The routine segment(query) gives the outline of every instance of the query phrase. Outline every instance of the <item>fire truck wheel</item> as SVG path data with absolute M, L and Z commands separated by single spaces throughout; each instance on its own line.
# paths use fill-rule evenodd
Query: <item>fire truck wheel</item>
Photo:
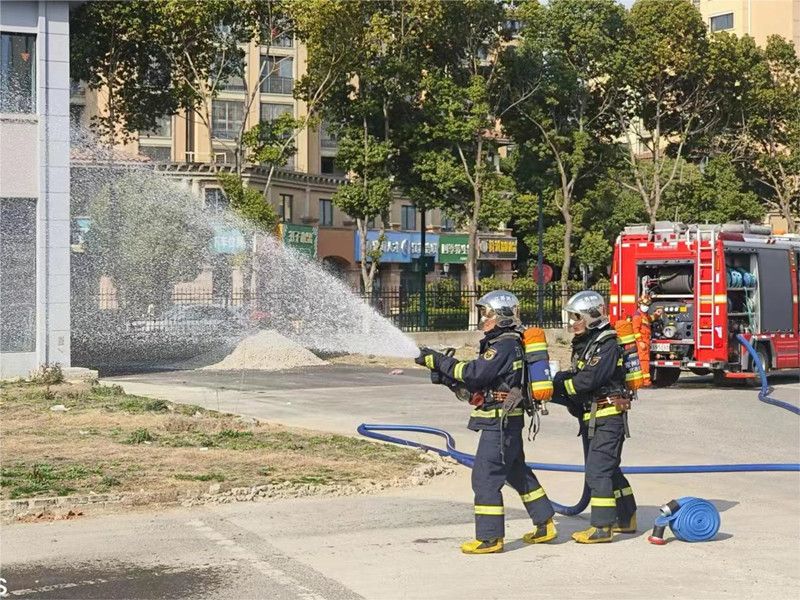
M 678 380 L 681 372 L 679 368 L 663 367 L 654 367 L 651 376 L 653 386 L 659 388 L 668 387 L 674 385 Z
M 713 384 L 719 387 L 729 385 L 729 380 L 725 376 L 725 371 L 721 370 L 713 370 Z

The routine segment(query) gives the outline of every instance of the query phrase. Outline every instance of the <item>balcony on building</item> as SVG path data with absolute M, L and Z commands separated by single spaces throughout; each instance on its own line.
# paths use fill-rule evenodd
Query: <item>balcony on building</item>
M 261 72 L 262 76 L 261 87 L 261 92 L 267 94 L 288 95 L 292 95 L 294 84 L 294 61 L 292 56 L 278 56 L 266 55 L 261 57 Z
M 323 122 L 320 127 L 320 148 L 327 150 L 334 150 L 338 149 L 338 137 L 331 129 L 330 125 Z

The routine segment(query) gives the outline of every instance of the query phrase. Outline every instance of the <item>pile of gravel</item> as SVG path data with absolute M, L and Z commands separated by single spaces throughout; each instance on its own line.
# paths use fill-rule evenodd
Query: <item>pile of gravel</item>
M 245 369 L 252 370 L 275 371 L 301 367 L 323 365 L 328 364 L 305 348 L 274 331 L 265 330 L 259 332 L 244 339 L 224 358 L 218 362 L 202 368 L 209 370 L 238 370 Z

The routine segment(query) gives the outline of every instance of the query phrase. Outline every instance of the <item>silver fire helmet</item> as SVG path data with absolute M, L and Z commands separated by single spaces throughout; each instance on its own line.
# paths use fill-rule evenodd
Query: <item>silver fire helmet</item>
M 588 328 L 599 328 L 604 326 L 609 323 L 606 310 L 605 300 L 599 293 L 595 291 L 588 290 L 579 292 L 571 297 L 566 304 L 565 309 L 571 321 L 584 320 Z
M 519 325 L 519 302 L 516 296 L 512 293 L 505 290 L 495 290 L 484 295 L 475 303 L 481 311 L 482 322 L 493 317 L 497 317 L 497 327 L 509 327 Z

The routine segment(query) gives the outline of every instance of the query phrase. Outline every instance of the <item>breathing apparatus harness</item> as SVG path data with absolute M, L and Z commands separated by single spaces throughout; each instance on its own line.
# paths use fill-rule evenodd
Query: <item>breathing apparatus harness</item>
M 620 360 L 625 370 L 625 385 L 621 389 L 609 388 L 605 386 L 592 395 L 591 399 L 583 403 L 583 409 L 589 411 L 588 434 L 589 439 L 593 439 L 596 429 L 596 424 L 598 409 L 615 407 L 622 414 L 625 437 L 629 439 L 630 435 L 627 414 L 628 408 L 622 409 L 617 404 L 630 404 L 636 397 L 636 390 L 641 385 L 642 375 L 638 360 L 633 361 L 633 355 L 629 349 L 630 342 L 627 330 L 623 329 L 621 335 L 619 327 L 615 326 L 601 332 L 587 344 L 586 348 L 581 352 L 572 368 L 579 372 L 591 359 L 600 345 L 615 337 L 619 346 L 617 367 Z

